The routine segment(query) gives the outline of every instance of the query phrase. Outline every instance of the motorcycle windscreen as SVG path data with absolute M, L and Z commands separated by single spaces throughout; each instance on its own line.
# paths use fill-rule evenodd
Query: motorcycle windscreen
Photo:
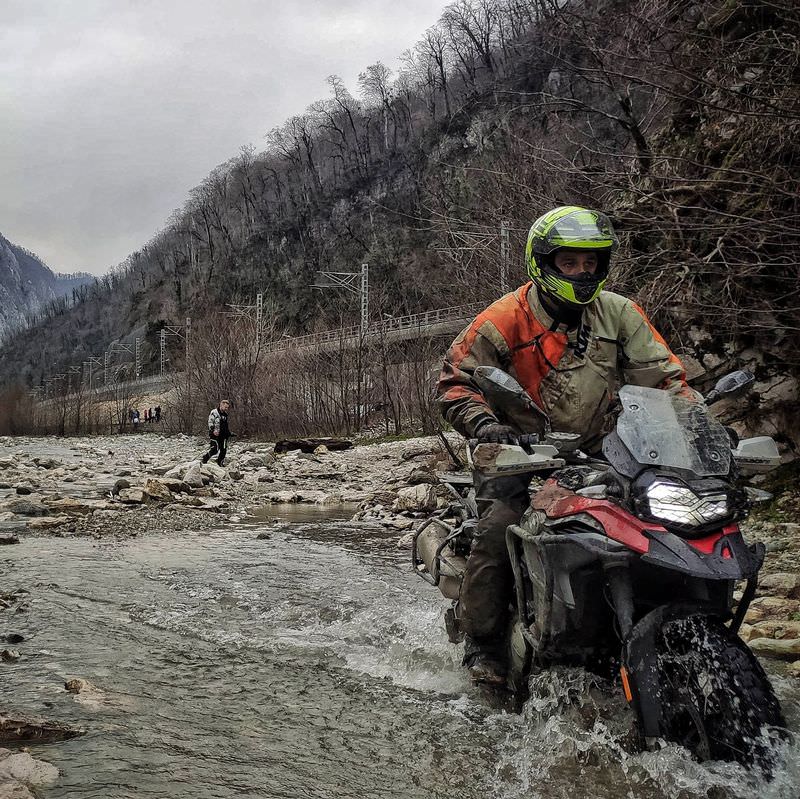
M 658 389 L 626 385 L 619 390 L 622 411 L 617 420 L 616 431 L 633 458 L 642 466 L 658 466 L 686 470 L 700 477 L 725 475 L 729 472 L 731 460 L 730 439 L 726 430 L 708 411 L 704 404 Z

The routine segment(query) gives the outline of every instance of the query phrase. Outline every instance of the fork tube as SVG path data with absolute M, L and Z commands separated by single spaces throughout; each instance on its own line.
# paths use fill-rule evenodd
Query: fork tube
M 607 562 L 604 566 L 607 584 L 610 590 L 613 603 L 619 623 L 622 641 L 626 641 L 633 627 L 633 595 L 629 569 L 627 563 Z

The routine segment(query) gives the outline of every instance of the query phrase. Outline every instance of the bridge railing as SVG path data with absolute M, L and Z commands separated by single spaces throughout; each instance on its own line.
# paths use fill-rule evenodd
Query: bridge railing
M 486 306 L 486 303 L 475 303 L 469 305 L 440 308 L 399 317 L 386 317 L 379 321 L 373 322 L 363 333 L 359 326 L 330 330 L 318 333 L 289 337 L 265 343 L 262 350 L 267 353 L 306 348 L 328 343 L 354 343 L 363 335 L 369 338 L 385 335 L 390 332 L 399 332 L 411 330 L 423 331 L 438 324 L 460 321 L 467 322 Z M 182 379 L 182 372 L 166 372 L 162 374 L 143 376 L 136 380 L 115 382 L 106 386 L 96 386 L 93 390 L 93 394 L 103 394 L 114 391 L 158 389 L 166 384 L 174 384 Z
M 435 309 L 400 317 L 387 317 L 371 324 L 363 333 L 360 327 L 356 326 L 303 335 L 269 342 L 264 347 L 265 352 L 274 352 L 307 347 L 322 344 L 349 341 L 357 339 L 361 336 L 372 337 L 390 332 L 429 327 L 442 323 L 470 319 L 486 306 L 484 302 L 475 304 Z

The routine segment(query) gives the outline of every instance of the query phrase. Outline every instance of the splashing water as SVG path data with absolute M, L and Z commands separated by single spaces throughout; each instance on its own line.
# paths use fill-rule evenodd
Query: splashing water
M 13 619 L 25 639 L 20 661 L 5 665 L 1 675 L 13 709 L 85 726 L 87 736 L 34 750 L 62 770 L 60 782 L 42 792 L 42 797 L 231 797 L 238 796 L 516 798 L 553 797 L 797 799 L 798 745 L 786 744 L 785 765 L 770 784 L 756 782 L 741 766 L 696 763 L 678 746 L 640 754 L 630 745 L 630 713 L 620 695 L 601 681 L 578 669 L 556 669 L 531 677 L 531 697 L 519 713 L 506 712 L 501 704 L 469 685 L 460 666 L 461 650 L 448 642 L 441 622 L 446 603 L 412 573 L 391 535 L 340 520 L 287 525 L 268 541 L 255 541 L 255 529 L 247 527 L 110 544 L 68 539 L 27 539 L 8 555 L 5 584 L 31 586 L 30 611 Z M 81 704 L 61 689 L 64 680 L 77 675 L 91 681 L 101 694 L 97 705 Z M 792 682 L 776 680 L 791 727 L 798 728 L 798 692 Z

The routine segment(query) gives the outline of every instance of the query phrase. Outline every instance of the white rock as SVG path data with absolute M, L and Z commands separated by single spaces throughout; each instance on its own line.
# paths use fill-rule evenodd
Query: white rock
M 58 769 L 51 764 L 35 759 L 28 753 L 23 753 L 8 754 L 0 760 L 0 781 L 4 778 L 15 780 L 28 786 L 44 785 L 54 783 L 58 776 Z M 9 750 L 0 750 L 1 753 Z
M 204 484 L 202 468 L 199 462 L 196 462 L 191 465 L 183 476 L 183 481 L 192 488 L 202 488 Z
M 431 511 L 437 508 L 437 498 L 435 490 L 433 486 L 424 484 L 399 489 L 397 498 L 392 506 L 395 511 L 409 510 L 407 511 Z

